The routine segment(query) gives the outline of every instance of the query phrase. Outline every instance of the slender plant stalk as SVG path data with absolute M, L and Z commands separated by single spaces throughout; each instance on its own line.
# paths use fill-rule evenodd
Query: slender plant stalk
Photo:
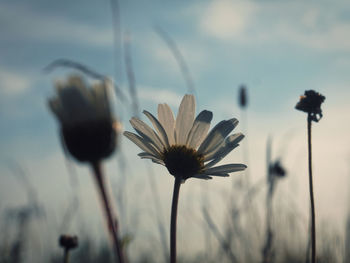
M 149 181 L 152 194 L 154 199 L 154 203 L 155 207 L 158 212 L 157 217 L 157 221 L 158 229 L 162 246 L 163 248 L 164 262 L 168 262 L 169 260 L 168 242 L 165 227 L 163 223 L 164 220 L 162 220 L 163 218 L 161 217 L 163 209 L 159 200 L 160 200 L 159 194 L 155 179 L 153 177 L 153 170 L 149 170 L 148 174 L 149 178 L 148 182 Z
M 67 248 L 64 249 L 64 254 L 63 263 L 68 263 L 69 261 L 69 249 Z
M 311 209 L 311 230 L 312 250 L 312 263 L 316 263 L 316 237 L 315 216 L 315 211 L 314 198 L 313 189 L 312 168 L 312 158 L 311 137 L 311 122 L 312 122 L 310 114 L 309 113 L 307 121 L 308 139 L 308 150 L 309 180 L 310 199 Z
M 262 261 L 263 263 L 267 263 L 272 261 L 273 254 L 272 251 L 273 240 L 272 221 L 271 223 L 272 217 L 272 209 L 273 191 L 269 190 L 267 195 L 266 202 L 266 237 L 265 243 L 263 249 L 263 257 Z
M 189 67 L 188 67 L 185 59 L 181 52 L 176 43 L 167 32 L 162 29 L 158 24 L 154 28 L 156 32 L 164 41 L 167 45 L 169 49 L 173 54 L 174 57 L 178 64 L 187 86 L 189 94 L 190 93 L 194 93 L 192 94 L 196 95 L 196 92 L 194 83 L 190 73 Z
M 230 244 L 227 240 L 223 237 L 218 228 L 213 221 L 210 216 L 208 212 L 204 207 L 203 210 L 202 210 L 204 218 L 208 225 L 210 230 L 212 231 L 219 243 L 222 249 L 231 261 L 233 263 L 238 262 L 237 258 L 236 257 L 232 251 Z
M 182 178 L 178 176 L 179 177 L 175 177 L 175 178 L 172 203 L 171 214 L 170 236 L 170 263 L 176 263 L 176 233 L 177 215 L 177 211 L 179 195 Z
M 118 228 L 118 222 L 117 218 L 113 216 L 113 213 L 111 204 L 107 193 L 104 176 L 102 172 L 100 163 L 92 163 L 92 167 L 95 174 L 95 178 L 100 194 L 100 195 L 104 209 L 106 220 L 107 220 L 108 230 L 114 245 L 114 251 L 118 260 L 119 263 L 125 263 L 124 258 L 121 246 L 119 241 Z

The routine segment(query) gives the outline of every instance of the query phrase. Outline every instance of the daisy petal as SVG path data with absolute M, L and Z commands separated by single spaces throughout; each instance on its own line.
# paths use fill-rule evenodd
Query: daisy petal
M 152 160 L 152 162 L 163 165 L 164 167 L 165 165 L 165 163 L 160 159 L 153 155 L 146 152 L 142 152 L 144 153 L 140 153 L 137 155 L 141 157 L 141 159 L 148 159 Z
M 220 150 L 220 152 L 219 152 L 213 157 L 212 161 L 211 161 L 204 166 L 205 169 L 213 166 L 219 162 L 225 157 L 234 149 L 240 145 L 238 144 L 234 144 L 236 145 L 227 145 Z
M 158 159 L 151 159 L 153 163 L 159 164 L 165 166 L 165 163 L 162 161 Z
M 164 148 L 164 146 L 161 140 L 157 134 L 145 123 L 137 118 L 133 117 L 130 121 L 130 122 L 133 127 L 138 133 L 139 135 L 145 139 L 146 139 L 155 146 L 160 151 L 158 152 L 162 152 Z
M 220 174 L 230 173 L 233 172 L 245 170 L 247 167 L 246 165 L 242 164 L 227 164 L 225 165 L 217 166 L 212 168 L 206 169 L 203 173 L 207 175 Z
M 234 145 L 239 143 L 245 136 L 241 133 L 238 133 L 231 135 L 227 137 L 226 142 L 226 144 L 229 144 Z
M 212 179 L 213 178 L 207 175 L 202 174 L 198 174 L 191 177 L 193 177 L 194 178 L 208 180 Z
M 237 134 L 230 135 L 230 136 L 226 138 L 225 143 L 220 144 L 223 146 L 214 148 L 211 152 L 208 152 L 205 156 L 204 160 L 205 162 L 218 157 L 217 154 L 222 155 L 222 152 L 225 152 L 225 148 L 231 148 L 239 142 L 244 138 L 244 135 L 241 133 L 235 133 Z
M 198 150 L 198 153 L 205 155 L 213 150 L 217 147 L 219 147 L 229 133 L 237 126 L 238 122 L 238 120 L 234 118 L 232 118 L 232 119 L 224 121 L 219 122 L 209 133 L 206 138 L 201 145 Z
M 229 174 L 227 173 L 218 173 L 216 174 L 211 174 L 211 176 L 225 177 L 229 177 Z
M 175 136 L 176 144 L 183 145 L 187 144 L 186 143 L 187 137 L 190 130 L 193 125 L 193 123 L 195 115 L 195 99 L 193 95 L 188 95 L 188 94 L 183 97 L 183 98 L 181 103 L 179 109 L 176 119 L 175 127 L 175 131 L 176 135 Z
M 159 121 L 163 127 L 166 132 L 168 139 L 170 145 L 171 145 L 175 144 L 174 131 L 175 125 L 175 121 L 173 113 L 169 106 L 166 104 L 159 104 L 158 107 L 158 117 Z
M 149 153 L 157 157 L 160 157 L 160 155 L 158 151 L 151 145 L 141 137 L 137 135 L 127 131 L 126 130 L 123 134 L 130 140 L 147 153 Z
M 149 112 L 145 110 L 143 112 L 149 119 L 152 123 L 152 124 L 157 131 L 163 143 L 166 147 L 169 147 L 169 143 L 167 135 L 163 127 L 157 119 Z
M 204 110 L 203 111 L 199 113 L 195 120 L 193 125 L 189 133 L 186 144 L 190 147 L 194 149 L 198 149 L 197 148 L 201 143 L 204 139 L 210 127 L 210 123 L 212 119 L 213 115 L 211 111 Z
M 138 157 L 145 158 L 150 157 L 159 158 L 154 155 L 147 152 L 142 152 L 136 155 L 140 156 Z

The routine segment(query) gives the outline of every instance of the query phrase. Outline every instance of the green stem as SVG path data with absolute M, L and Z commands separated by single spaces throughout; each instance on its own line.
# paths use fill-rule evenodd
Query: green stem
M 314 196 L 313 189 L 312 168 L 312 158 L 311 137 L 311 122 L 312 122 L 310 114 L 309 113 L 307 121 L 308 137 L 308 155 L 309 175 L 309 187 L 310 193 L 311 213 L 311 230 L 312 250 L 312 263 L 316 263 L 316 234 L 315 217 L 315 213 Z
M 177 215 L 177 211 L 179 195 L 181 183 L 182 180 L 180 176 L 175 178 L 172 203 L 171 214 L 170 236 L 170 263 L 176 263 L 176 231 Z
M 104 176 L 102 172 L 101 166 L 99 162 L 95 162 L 97 163 L 92 163 L 92 167 L 95 175 L 95 179 L 100 193 L 100 195 L 104 209 L 105 215 L 107 221 L 108 231 L 112 239 L 114 246 L 114 251 L 119 263 L 125 263 L 122 250 L 119 240 L 118 229 L 118 222 L 117 217 L 114 217 L 113 214 L 112 208 L 107 192 L 105 184 L 105 180 Z

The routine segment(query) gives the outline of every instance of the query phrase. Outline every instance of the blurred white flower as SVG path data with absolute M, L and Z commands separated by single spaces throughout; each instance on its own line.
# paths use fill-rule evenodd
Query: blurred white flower
M 158 119 L 147 111 L 143 112 L 153 124 L 155 131 L 142 121 L 134 117 L 129 121 L 139 135 L 127 131 L 123 134 L 143 150 L 139 155 L 143 159 L 150 159 L 154 162 L 166 166 L 170 174 L 176 177 L 180 177 L 183 181 L 191 177 L 202 179 L 211 179 L 211 176 L 229 176 L 229 173 L 245 170 L 246 165 L 242 164 L 229 164 L 213 167 L 235 148 L 239 145 L 238 143 L 244 138 L 244 134 L 238 133 L 228 136 L 233 129 L 237 126 L 238 120 L 234 118 L 229 120 L 225 120 L 220 122 L 208 133 L 213 114 L 210 111 L 202 110 L 195 119 L 195 100 L 193 95 L 184 95 L 176 119 L 176 121 L 170 108 L 167 104 L 159 104 L 158 109 Z
M 57 96 L 49 100 L 49 106 L 60 122 L 64 126 L 75 126 L 79 123 L 103 119 L 111 119 L 111 114 L 108 97 L 108 82 L 101 82 L 92 86 L 91 88 L 88 88 L 80 76 L 73 75 L 75 76 L 70 76 L 66 82 L 61 81 L 57 81 L 55 86 L 57 94 Z
M 80 76 L 70 76 L 66 82 L 57 82 L 55 87 L 57 95 L 49 100 L 49 106 L 51 110 L 57 118 L 59 122 L 64 143 L 70 154 L 80 161 L 97 162 L 104 158 L 108 157 L 115 149 L 117 132 L 116 131 L 116 122 L 111 112 L 108 95 L 108 81 L 102 81 L 90 87 L 86 85 Z

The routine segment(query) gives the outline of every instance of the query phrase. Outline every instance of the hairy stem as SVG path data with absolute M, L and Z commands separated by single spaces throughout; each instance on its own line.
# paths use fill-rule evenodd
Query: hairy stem
M 117 217 L 114 217 L 113 214 L 112 208 L 106 188 L 104 176 L 102 172 L 100 163 L 93 163 L 92 166 L 94 172 L 95 178 L 99 191 L 104 210 L 106 219 L 107 221 L 108 230 L 114 246 L 114 251 L 119 263 L 125 263 L 122 250 L 119 240 L 118 229 L 118 222 Z
M 309 188 L 310 194 L 311 214 L 311 231 L 312 251 L 312 263 L 316 263 L 316 234 L 315 217 L 315 213 L 314 196 L 313 189 L 312 168 L 312 158 L 311 137 L 311 117 L 309 113 L 307 121 L 308 139 L 308 155 L 309 175 Z
M 179 195 L 181 183 L 182 180 L 181 177 L 175 177 L 175 178 L 172 203 L 171 214 L 170 234 L 170 263 L 176 263 L 176 233 L 177 215 L 177 211 Z

